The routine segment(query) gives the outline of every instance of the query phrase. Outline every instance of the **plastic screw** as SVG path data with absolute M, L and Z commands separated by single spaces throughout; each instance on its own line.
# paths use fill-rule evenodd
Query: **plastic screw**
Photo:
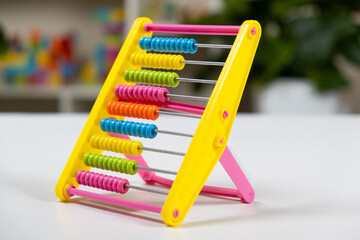
M 251 32 L 252 35 L 255 35 L 256 33 L 256 27 L 252 27 Z
M 179 216 L 179 210 L 177 209 L 176 208 L 173 212 L 173 217 L 176 218 Z
M 223 119 L 227 119 L 228 115 L 229 117 L 229 112 L 225 110 L 223 112 Z

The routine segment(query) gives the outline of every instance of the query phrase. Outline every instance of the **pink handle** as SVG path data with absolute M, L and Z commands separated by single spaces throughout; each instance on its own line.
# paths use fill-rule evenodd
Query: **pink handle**
M 241 26 L 233 26 L 211 25 L 196 25 L 174 24 L 157 24 L 147 23 L 145 26 L 145 30 L 148 32 L 169 33 L 184 34 L 188 34 L 209 35 L 237 35 Z

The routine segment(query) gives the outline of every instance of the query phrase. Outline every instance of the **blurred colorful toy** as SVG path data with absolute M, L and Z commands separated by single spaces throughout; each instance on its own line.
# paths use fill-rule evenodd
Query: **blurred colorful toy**
M 85 63 L 81 70 L 80 74 L 80 78 L 82 82 L 89 84 L 96 84 L 103 83 L 122 45 L 123 40 L 124 22 L 124 14 L 122 9 L 100 8 L 102 9 L 97 10 L 94 15 L 97 22 L 101 24 L 103 35 L 102 43 L 96 47 L 93 55 L 93 59 Z
M 43 35 L 38 31 L 31 31 L 28 44 L 23 44 L 16 34 L 11 38 L 7 39 L 8 47 L 5 53 L 0 58 L 0 66 L 5 85 L 37 85 L 54 87 L 72 82 L 76 71 L 73 57 L 74 53 L 74 39 L 73 34 L 66 34 L 62 36 L 54 37 L 50 39 Z

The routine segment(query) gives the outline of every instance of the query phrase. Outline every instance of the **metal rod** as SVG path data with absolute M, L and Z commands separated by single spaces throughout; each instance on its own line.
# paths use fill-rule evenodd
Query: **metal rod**
M 200 119 L 201 119 L 201 116 L 197 115 L 189 114 L 174 112 L 166 111 L 159 110 L 158 112 L 157 110 L 157 113 L 162 114 L 171 115 L 185 117 Z
M 160 169 L 147 167 L 137 166 L 135 166 L 136 168 L 147 171 L 150 171 L 162 173 L 174 175 L 177 175 L 177 172 L 173 171 Z
M 158 130 L 154 130 L 158 133 L 173 135 L 182 136 L 189 137 L 193 137 L 193 135 L 191 134 L 179 132 L 175 132 L 171 131 L 162 130 L 156 129 Z
M 185 156 L 185 153 L 178 152 L 167 150 L 153 148 L 147 147 L 140 147 L 142 150 L 156 152 L 168 154 L 181 156 Z
M 175 79 L 181 82 L 188 82 L 197 83 L 212 84 L 216 84 L 217 82 L 217 80 L 200 79 L 190 78 L 186 78 L 178 77 Z M 151 68 L 146 68 L 142 67 L 141 70 L 151 70 Z M 136 83 L 136 85 L 146 85 L 146 83 Z
M 216 84 L 218 82 L 215 80 L 210 80 L 202 79 L 186 78 L 182 78 L 179 77 L 175 79 L 178 80 L 182 82 L 187 82 L 202 83 L 212 84 Z
M 227 49 L 231 49 L 232 47 L 232 45 L 216 44 L 208 44 L 196 43 L 195 46 L 202 48 L 214 48 Z
M 206 61 L 190 60 L 182 60 L 182 62 L 186 64 L 201 65 L 218 66 L 224 66 L 225 62 L 218 62 Z
M 166 94 L 167 97 L 183 98 L 184 98 L 196 100 L 207 100 L 205 101 L 209 100 L 209 97 L 193 96 L 182 95 L 172 94 Z
M 135 189 L 144 191 L 157 193 L 161 194 L 168 195 L 168 192 L 154 189 L 147 188 L 138 186 L 131 185 L 129 184 L 125 184 L 124 187 L 132 188 Z

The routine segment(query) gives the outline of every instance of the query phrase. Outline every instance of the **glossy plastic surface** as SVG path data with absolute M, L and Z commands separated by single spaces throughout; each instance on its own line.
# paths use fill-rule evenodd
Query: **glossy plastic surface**
M 233 123 L 242 95 L 261 34 L 261 27 L 257 21 L 245 21 L 242 25 L 224 66 L 204 112 L 194 136 L 166 200 L 161 213 L 164 222 L 171 226 L 177 226 L 182 222 L 201 190 L 214 167 L 225 149 Z M 228 112 L 227 117 L 224 119 L 224 111 Z M 257 30 L 255 34 L 251 33 L 253 28 Z M 178 212 L 177 217 L 174 217 L 174 211 Z
M 112 119 L 110 119 L 106 118 L 101 121 L 100 126 L 101 124 L 101 129 L 105 132 L 107 132 L 119 134 L 124 134 L 126 135 L 140 137 L 154 139 L 157 135 L 156 129 L 157 131 L 158 127 L 154 124 L 150 124 L 137 122 Z
M 102 135 L 107 136 L 107 134 L 102 131 L 99 125 L 102 119 L 108 117 L 106 110 L 107 103 L 116 99 L 114 92 L 115 87 L 119 84 L 130 84 L 125 81 L 123 76 L 126 69 L 138 69 L 141 67 L 134 66 L 128 60 L 133 53 L 142 54 L 146 53 L 138 45 L 140 38 L 145 36 L 150 38 L 151 34 L 145 31 L 145 23 L 151 23 L 151 20 L 147 18 L 139 18 L 134 23 L 119 53 L 96 101 L 91 111 L 87 121 L 70 156 L 68 161 L 56 185 L 55 190 L 56 196 L 63 201 L 70 199 L 70 197 L 67 193 L 67 188 L 71 185 L 77 188 L 78 184 L 75 178 L 75 174 L 80 170 L 88 170 L 91 168 L 85 165 L 82 160 L 85 153 L 91 152 L 99 154 L 103 151 L 90 146 L 89 141 L 92 135 Z
M 139 83 L 158 86 L 177 87 L 179 83 L 180 82 L 176 79 L 179 77 L 177 73 L 173 72 L 152 71 L 148 70 L 139 70 L 129 69 L 125 71 L 125 73 L 124 77 L 127 82 L 135 83 Z
M 145 27 L 146 31 L 151 32 L 165 33 L 186 34 L 209 35 L 237 35 L 239 31 L 240 27 L 241 26 L 232 26 L 210 25 L 196 25 L 174 24 L 155 24 L 149 23 L 145 25 Z
M 139 170 L 135 167 L 139 165 L 136 161 L 129 159 L 122 158 L 99 154 L 87 153 L 85 155 L 83 160 L 86 166 L 88 166 L 106 170 L 128 174 L 135 175 L 138 171 Z
M 126 84 L 124 77 L 126 69 L 138 70 L 140 66 L 134 66 L 142 62 L 151 61 L 160 56 L 147 54 L 137 45 L 141 37 L 148 37 L 152 34 L 144 31 L 145 25 L 150 26 L 151 20 L 144 18 L 139 18 L 134 24 L 127 38 L 101 91 L 75 147 L 56 186 L 56 194 L 62 200 L 68 200 L 73 194 L 102 201 L 154 212 L 161 213 L 164 222 L 171 226 L 177 226 L 182 222 L 197 196 L 201 192 L 230 197 L 239 197 L 245 202 L 251 202 L 255 196 L 252 188 L 226 146 L 234 119 L 245 85 L 261 33 L 261 26 L 255 21 L 247 21 L 242 25 L 206 108 L 198 106 L 173 102 L 163 102 L 156 104 L 156 108 L 182 111 L 195 114 L 203 115 L 197 130 L 184 159 L 174 183 L 170 180 L 156 176 L 154 172 L 139 170 L 139 175 L 148 183 L 156 183 L 172 186 L 163 208 L 156 206 L 96 194 L 76 189 L 78 184 L 75 178 L 76 174 L 89 170 L 91 165 L 102 168 L 100 162 L 84 164 L 83 159 L 86 153 L 100 154 L 102 150 L 95 148 L 113 150 L 120 149 L 126 157 L 136 160 L 140 166 L 148 167 L 144 159 L 134 150 L 139 148 L 135 141 L 131 141 L 135 149 L 122 149 L 120 143 L 129 140 L 128 136 L 116 134 L 112 129 L 116 126 L 110 121 L 105 133 L 100 126 L 101 120 L 108 117 L 107 113 L 125 115 L 120 108 L 123 103 L 115 102 L 116 98 L 114 91 L 118 84 Z M 204 185 L 214 166 L 219 159 L 238 189 L 228 189 Z M 240 27 L 228 26 L 207 26 L 200 32 L 200 26 L 194 26 L 194 30 L 199 30 L 200 34 L 207 32 L 231 34 Z M 167 67 L 172 68 L 175 63 L 180 63 L 177 59 L 170 57 L 165 57 Z M 191 29 L 180 25 L 168 25 L 169 29 Z M 112 170 L 125 171 L 114 166 Z M 118 146 L 114 149 L 114 142 L 119 142 Z M 135 81 L 139 78 L 133 71 Z M 95 141 L 101 138 L 107 141 Z M 135 153 L 139 156 L 126 155 Z M 163 26 L 161 31 L 167 28 Z M 120 191 L 126 191 L 119 187 Z M 114 190 L 112 187 L 107 190 Z M 144 56 L 140 60 L 139 56 Z
M 197 43 L 195 39 L 174 38 L 154 37 L 144 37 L 139 41 L 139 45 L 143 50 L 152 51 L 162 52 L 183 53 L 192 53 L 192 54 L 196 52 L 198 48 L 195 43 Z

